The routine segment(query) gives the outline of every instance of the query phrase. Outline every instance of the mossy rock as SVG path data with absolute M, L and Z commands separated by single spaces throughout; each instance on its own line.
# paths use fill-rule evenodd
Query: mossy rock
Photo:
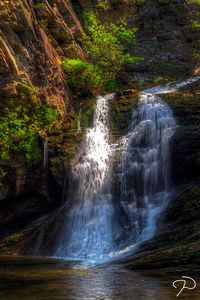
M 110 114 L 111 130 L 113 134 L 113 136 L 117 137 L 127 133 L 129 126 L 130 123 L 132 119 L 133 109 L 137 107 L 138 103 L 139 96 L 139 92 L 136 90 L 126 90 L 119 93 L 118 93 L 116 97 L 110 101 Z
M 70 115 L 69 120 L 69 126 L 70 127 L 66 128 L 63 123 L 63 129 L 62 127 L 57 135 L 52 135 L 49 139 L 49 149 L 51 153 L 56 153 L 52 155 L 53 159 L 58 156 L 65 165 L 70 165 L 70 163 L 74 158 L 79 151 L 80 145 L 84 137 L 87 128 L 91 126 L 93 118 L 95 102 L 95 98 L 88 98 L 80 99 L 76 98 L 74 103 L 73 110 L 68 114 Z M 60 163 L 58 163 L 58 168 L 60 168 Z
M 173 110 L 175 116 L 177 120 L 178 125 L 194 125 L 199 126 L 200 124 L 200 89 L 198 92 L 198 90 L 195 92 L 185 92 L 187 91 L 180 92 L 176 92 L 168 94 L 162 95 L 163 100 L 167 102 Z
M 189 75 L 190 75 L 190 66 L 187 64 L 172 64 L 162 61 L 158 61 L 157 63 L 153 63 L 151 66 L 153 72 L 154 72 L 159 76 L 167 77 L 175 80 L 185 78 Z

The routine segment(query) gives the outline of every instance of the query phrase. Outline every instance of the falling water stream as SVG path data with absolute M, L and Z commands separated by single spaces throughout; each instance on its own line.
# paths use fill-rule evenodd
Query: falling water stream
M 175 122 L 171 110 L 168 105 L 161 100 L 153 91 L 141 93 L 138 109 L 134 113 L 129 132 L 122 140 L 123 149 L 120 166 L 121 171 L 119 176 L 120 194 L 120 203 L 128 219 L 130 228 L 129 235 L 126 240 L 126 244 L 135 246 L 139 243 L 150 238 L 154 235 L 156 228 L 156 222 L 158 217 L 166 205 L 170 197 L 170 141 L 175 129 Z
M 114 213 L 114 207 L 111 200 L 112 200 L 110 189 L 111 170 L 112 162 L 112 152 L 109 143 L 108 110 L 108 102 L 113 96 L 112 94 L 104 97 L 98 96 L 94 116 L 93 127 L 87 130 L 85 140 L 81 150 L 74 164 L 72 178 L 72 186 L 73 188 L 72 201 L 74 205 L 67 220 L 67 225 L 56 256 L 78 259 L 87 259 L 101 256 L 113 250 L 112 221 L 112 217 Z
M 48 140 L 49 139 L 45 138 L 43 146 L 43 168 L 46 169 L 48 165 Z
M 94 116 L 93 126 L 87 130 L 82 149 L 74 162 L 72 176 L 72 186 L 73 192 L 70 196 L 73 205 L 67 217 L 56 255 L 63 258 L 99 262 L 126 254 L 135 249 L 143 242 L 151 238 L 156 233 L 156 222 L 169 201 L 171 193 L 170 174 L 170 142 L 176 126 L 171 109 L 159 96 L 159 94 L 172 92 L 198 79 L 194 78 L 178 84 L 152 88 L 141 92 L 137 111 L 134 111 L 128 134 L 119 141 L 121 157 L 118 169 L 118 183 L 120 191 L 118 206 L 126 217 L 127 226 L 122 227 L 119 214 L 116 218 L 116 207 L 112 192 L 113 158 L 115 154 L 115 149 L 110 142 L 109 119 L 109 101 L 115 95 L 98 96 Z M 117 240 L 116 236 L 124 237 Z

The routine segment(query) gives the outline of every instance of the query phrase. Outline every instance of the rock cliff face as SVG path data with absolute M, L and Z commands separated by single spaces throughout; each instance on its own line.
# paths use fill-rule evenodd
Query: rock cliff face
M 73 55 L 79 56 L 83 56 L 83 53 L 76 41 L 78 36 L 83 29 L 73 9 L 69 0 L 55 1 L 34 1 L 30 0 L 14 1 L 9 1 L 3 0 L 0 4 L 0 88 L 1 108 L 3 109 L 9 99 L 13 98 L 17 100 L 17 93 L 16 88 L 19 82 L 30 86 L 37 90 L 37 97 L 33 100 L 40 104 L 46 104 L 59 110 L 62 117 L 62 122 L 67 121 L 69 108 L 72 96 L 67 85 L 67 81 L 60 65 L 61 57 Z M 27 166 L 21 157 L 20 161 L 17 157 L 7 163 L 3 162 L 2 165 L 0 179 L 0 200 L 5 198 L 41 189 L 41 170 L 42 162 L 33 167 Z
M 163 95 L 163 99 L 172 107 L 177 124 L 177 128 L 172 142 L 172 167 L 173 182 L 175 186 L 186 184 L 197 181 L 198 183 L 200 176 L 200 116 L 200 82 L 198 81 L 192 84 L 181 91 L 167 95 Z
M 170 0 L 166 1 L 160 0 L 136 1 L 129 0 L 127 1 L 122 0 L 118 1 L 91 1 L 80 0 L 80 4 L 83 9 L 95 9 L 103 20 L 112 20 L 116 22 L 122 18 L 127 19 L 129 26 L 138 28 L 137 35 L 136 44 L 133 53 L 144 58 L 143 63 L 130 67 L 129 71 L 129 75 L 133 75 L 133 72 L 139 72 L 152 73 L 156 76 L 163 76 L 171 79 L 181 77 L 188 74 L 197 74 L 199 71 L 199 57 L 198 59 L 199 47 L 200 31 L 197 25 L 199 17 L 199 6 L 195 1 L 179 0 Z M 106 4 L 103 6 L 99 2 Z
M 66 110 L 68 105 L 70 94 L 65 81 L 60 64 L 61 56 L 66 56 L 70 49 L 78 55 L 83 55 L 80 48 L 75 41 L 75 37 L 82 28 L 71 6 L 70 2 L 65 0 L 61 1 L 5 1 L 0 2 L 0 42 L 1 50 L 0 55 L 1 67 L 0 72 L 1 78 L 0 83 L 1 93 L 1 97 L 5 97 L 12 96 L 15 92 L 15 86 L 17 81 L 23 82 L 38 87 L 39 91 L 38 100 L 58 107 L 64 117 Z
M 85 57 L 78 41 L 80 35 L 84 30 L 80 21 L 75 12 L 75 7 L 79 10 L 95 9 L 102 20 L 116 21 L 123 16 L 128 22 L 129 26 L 138 28 L 136 43 L 134 54 L 144 57 L 144 61 L 136 66 L 132 66 L 125 70 L 121 77 L 121 83 L 130 88 L 119 92 L 118 99 L 111 102 L 113 135 L 114 139 L 124 133 L 128 124 L 127 119 L 131 116 L 132 102 L 136 105 L 138 94 L 137 88 L 154 85 L 185 77 L 191 74 L 199 74 L 199 49 L 200 31 L 197 24 L 200 7 L 192 1 L 175 0 L 124 1 L 100 2 L 84 0 L 77 1 L 61 0 L 22 0 L 12 1 L 2 0 L 0 4 L 0 87 L 1 109 L 5 104 L 7 99 L 16 97 L 18 82 L 24 83 L 37 88 L 37 102 L 55 107 L 60 111 L 63 123 L 67 123 L 71 107 L 75 107 L 74 98 L 67 85 L 67 80 L 62 71 L 60 64 L 62 57 Z M 22 159 L 17 157 L 6 163 L 0 163 L 0 254 L 28 254 L 37 253 L 45 238 L 46 227 L 52 229 L 52 212 L 62 204 L 62 184 L 64 180 L 64 164 L 67 169 L 70 161 L 65 158 L 75 153 L 74 143 L 80 140 L 80 135 L 62 132 L 58 136 L 56 132 L 49 139 L 59 147 L 50 149 L 53 154 L 50 160 L 50 172 L 47 179 L 41 161 L 33 166 L 27 166 Z M 199 84 L 183 91 L 163 96 L 173 109 L 178 125 L 172 146 L 173 156 L 173 181 L 175 186 L 192 184 L 192 188 L 197 184 L 197 190 L 184 190 L 185 194 L 177 197 L 168 209 L 157 237 L 142 249 L 135 262 L 130 265 L 134 268 L 140 268 L 150 262 L 157 264 L 157 258 L 149 253 L 148 249 L 152 248 L 152 253 L 164 247 L 163 256 L 168 260 L 170 243 L 175 235 L 174 254 L 179 253 L 178 244 L 180 240 L 182 224 L 186 223 L 184 230 L 184 237 L 191 233 L 189 227 L 190 222 L 185 217 L 184 209 L 179 207 L 182 200 L 183 206 L 194 220 L 192 227 L 195 231 L 198 239 L 197 222 L 197 215 L 186 202 L 192 197 L 192 203 L 199 208 L 200 146 L 199 115 L 200 110 L 199 101 Z M 187 258 L 196 257 L 199 247 L 198 243 L 189 246 Z M 181 212 L 181 217 L 175 220 L 174 210 Z M 50 254 L 53 245 L 48 245 Z M 66 156 L 61 160 L 64 151 Z M 49 214 L 47 218 L 39 219 Z M 175 233 L 173 227 L 178 227 Z M 54 230 L 59 224 L 55 224 Z M 180 257 L 180 263 L 184 262 Z
M 198 9 L 191 1 L 189 2 L 181 0 L 171 1 L 161 1 L 143 1 L 143 4 L 139 5 L 133 18 L 138 28 L 138 40 L 136 49 L 138 55 L 144 56 L 143 70 L 146 72 L 152 72 L 152 71 L 158 75 L 164 75 L 173 78 L 181 77 L 183 73 L 188 74 L 193 73 L 193 74 L 198 72 L 198 68 L 194 59 L 194 56 L 198 49 L 197 41 L 200 37 L 198 29 L 193 27 L 192 23 L 195 18 L 198 18 L 196 14 Z

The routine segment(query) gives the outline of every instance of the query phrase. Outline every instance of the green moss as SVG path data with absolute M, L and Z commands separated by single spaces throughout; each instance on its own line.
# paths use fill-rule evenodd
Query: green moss
M 193 91 L 189 92 L 184 91 L 182 92 L 177 92 L 169 94 L 162 95 L 162 98 L 171 106 L 175 113 L 176 118 L 177 117 L 178 124 L 183 125 L 196 125 L 198 126 L 200 122 L 200 92 L 196 91 L 197 92 Z M 176 116 L 176 112 L 177 112 L 177 116 Z
M 70 127 L 66 132 L 66 129 L 63 129 L 63 135 L 59 137 L 59 141 L 60 139 L 62 140 L 62 144 L 59 150 L 59 157 L 61 157 L 64 163 L 69 162 L 74 158 L 79 150 L 79 148 L 83 139 L 86 129 L 91 126 L 93 118 L 95 102 L 95 98 L 86 99 L 88 98 L 85 98 L 81 99 L 77 99 L 74 104 L 74 110 L 71 114 L 70 121 Z M 55 138 L 54 141 L 55 143 Z
M 42 19 L 41 18 L 40 23 L 43 27 L 47 28 L 49 24 L 47 19 Z
M 97 9 L 108 10 L 110 9 L 110 7 L 108 3 L 104 1 L 98 1 L 95 5 L 95 6 Z
M 200 22 L 196 20 L 193 20 L 192 23 L 192 27 L 196 29 L 200 29 Z
M 166 63 L 162 61 L 158 61 L 155 65 L 155 62 L 152 66 L 152 70 L 157 74 L 157 76 L 167 77 L 173 79 L 178 79 L 186 77 L 188 74 L 188 66 L 180 65 L 176 64 L 172 64 Z
M 36 88 L 27 84 L 23 83 L 19 82 L 21 83 L 18 83 L 16 87 L 17 93 L 17 95 L 21 98 L 25 98 L 32 99 L 36 96 L 37 92 L 36 93 Z
M 76 102 L 74 109 L 75 109 L 75 113 L 74 117 L 72 121 L 72 128 L 76 130 L 78 129 L 78 122 L 80 126 L 83 132 L 84 132 L 84 130 L 90 126 L 93 118 L 94 108 L 95 103 L 95 99 L 82 99 L 82 102 L 81 100 Z
M 130 94 L 133 94 L 127 96 L 123 95 L 119 96 L 114 99 L 110 101 L 110 111 L 111 129 L 114 135 L 119 136 L 127 132 L 130 122 L 132 118 L 133 109 L 137 107 L 138 103 L 139 95 L 137 91 L 134 91 Z

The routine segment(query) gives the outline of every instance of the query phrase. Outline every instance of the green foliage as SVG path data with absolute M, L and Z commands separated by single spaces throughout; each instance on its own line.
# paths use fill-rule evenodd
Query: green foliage
M 102 24 L 101 22 L 93 12 L 88 12 L 84 14 L 85 27 L 88 34 L 83 36 L 83 46 L 89 62 L 79 59 L 63 59 L 61 63 L 62 67 L 68 78 L 68 82 L 71 89 L 78 93 L 85 94 L 96 91 L 103 87 L 113 90 L 117 86 L 116 79 L 123 66 L 129 64 L 136 64 L 143 60 L 143 58 L 131 56 L 126 49 L 128 44 L 135 45 L 135 40 L 136 28 L 131 29 L 127 27 L 127 24 L 124 20 L 120 20 L 117 24 L 109 23 Z
M 107 3 L 103 1 L 99 1 L 101 2 L 97 1 L 99 2 L 94 6 L 99 9 L 108 10 L 110 8 L 108 4 L 109 3 Z
M 23 154 L 27 163 L 31 163 L 37 160 L 40 156 L 40 150 L 38 146 L 38 134 L 40 130 L 50 131 L 54 123 L 58 120 L 59 116 L 59 112 L 53 108 L 45 105 L 36 106 L 32 103 L 23 101 L 17 101 L 10 100 L 7 107 L 3 111 L 0 120 L 0 129 L 1 127 L 0 136 L 0 158 L 7 161 L 12 153 L 16 153 Z
M 35 97 L 36 95 L 36 89 L 33 87 L 24 83 L 18 83 L 16 87 L 17 92 L 18 96 L 22 99 L 26 98 L 31 99 Z
M 194 53 L 192 56 L 194 62 L 199 63 L 200 61 L 200 53 Z
M 165 84 L 169 82 L 171 80 L 169 78 L 161 76 L 158 76 L 154 78 L 153 83 L 157 85 Z
M 137 29 L 135 28 L 127 28 L 127 22 L 125 20 L 121 19 L 117 24 L 111 23 L 111 27 L 114 34 L 118 37 L 119 41 L 124 42 L 135 45 L 135 35 L 137 31 Z
M 108 23 L 102 24 L 101 22 L 93 12 L 88 12 L 84 14 L 85 26 L 89 36 L 85 37 L 85 50 L 87 54 L 90 61 L 102 71 L 103 75 L 103 80 L 102 85 L 106 85 L 109 80 L 115 80 L 120 71 L 125 64 L 130 63 L 135 63 L 137 59 L 131 56 L 127 51 L 126 44 L 135 44 L 135 36 L 136 30 L 135 28 L 131 29 L 127 28 L 127 24 L 124 20 L 120 20 L 118 24 Z
M 111 79 L 113 80 L 109 80 L 106 84 L 106 89 L 109 91 L 116 91 L 118 89 L 119 85 L 117 80 L 115 79 Z
M 189 0 L 192 2 L 196 4 L 200 5 L 200 0 Z
M 80 117 L 80 124 L 82 128 L 87 128 L 92 120 L 94 109 L 94 103 L 89 104 L 91 105 L 87 105 L 87 106 L 84 110 L 83 109 L 81 114 Z
M 101 85 L 102 79 L 102 73 L 98 67 L 96 67 L 92 64 L 87 62 L 80 59 L 63 59 L 61 63 L 62 67 L 64 71 L 67 75 L 68 77 L 68 81 L 70 88 L 77 92 L 85 93 L 86 92 L 90 92 L 91 90 L 95 90 Z
M 126 54 L 123 56 L 123 60 L 124 64 L 137 64 L 141 62 L 142 60 L 143 62 L 143 58 L 141 57 L 134 57 L 127 53 L 128 54 Z
M 198 20 L 193 20 L 192 25 L 192 27 L 196 29 L 200 29 L 200 22 L 196 21 Z
M 37 113 L 38 117 L 41 121 L 42 122 L 41 124 L 45 126 L 45 128 L 49 131 L 51 130 L 52 124 L 56 123 L 58 120 L 60 116 L 60 112 L 56 109 L 52 107 L 45 105 L 41 105 L 36 109 L 38 110 Z
M 40 23 L 42 26 L 47 28 L 49 24 L 48 20 L 46 19 L 42 19 L 41 18 Z
M 86 51 L 91 62 L 99 67 L 103 71 L 104 75 L 104 80 L 105 82 L 109 80 L 114 79 L 117 72 L 119 72 L 123 63 L 123 47 L 118 41 L 117 37 L 110 32 L 97 18 L 92 12 L 89 12 L 84 15 L 85 19 L 85 25 L 87 30 L 89 34 L 89 38 L 86 38 L 85 43 L 86 47 Z

